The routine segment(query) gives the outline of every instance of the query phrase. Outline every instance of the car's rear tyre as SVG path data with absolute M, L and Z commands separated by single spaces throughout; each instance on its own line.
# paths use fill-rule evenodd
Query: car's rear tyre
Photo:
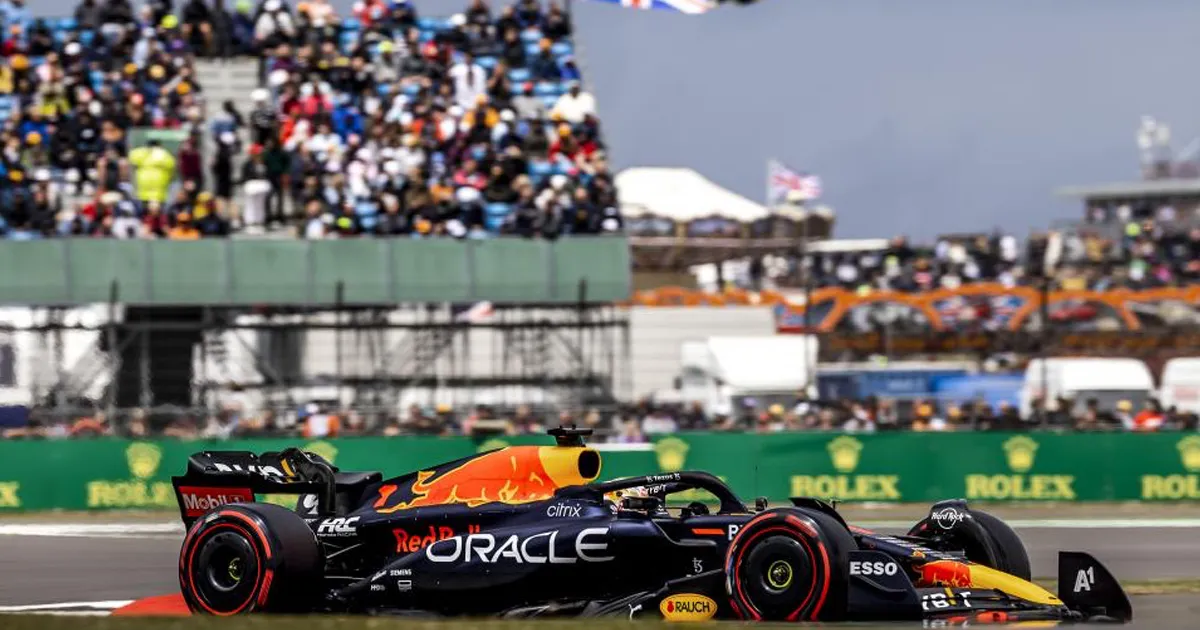
M 218 507 L 196 521 L 186 536 L 180 552 L 179 576 L 182 595 L 194 613 L 224 616 L 254 612 L 301 612 L 313 609 L 313 599 L 321 582 L 324 563 L 322 552 L 313 532 L 299 515 L 280 506 L 257 503 L 242 503 Z
M 1002 520 L 985 512 L 973 509 L 968 511 L 979 528 L 958 527 L 946 533 L 933 526 L 928 518 L 917 523 L 908 535 L 930 539 L 936 538 L 951 546 L 960 548 L 969 560 L 1029 581 L 1032 576 L 1030 560 L 1025 546 L 1013 529 Z
M 842 524 L 826 514 L 802 508 L 781 508 L 763 512 L 741 528 L 729 546 L 726 559 L 726 583 L 733 610 L 742 619 L 769 621 L 836 620 L 844 618 L 847 606 L 849 552 L 857 547 L 853 538 Z

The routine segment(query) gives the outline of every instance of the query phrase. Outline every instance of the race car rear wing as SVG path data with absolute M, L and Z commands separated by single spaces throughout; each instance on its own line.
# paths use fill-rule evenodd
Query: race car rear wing
M 315 507 L 316 514 L 325 515 L 333 512 L 336 498 L 336 468 L 319 456 L 293 447 L 279 452 L 267 452 L 259 454 L 243 451 L 205 451 L 189 456 L 186 474 L 171 478 L 184 525 L 190 528 L 195 520 L 209 510 L 223 504 L 254 501 L 257 494 L 315 495 L 317 501 Z

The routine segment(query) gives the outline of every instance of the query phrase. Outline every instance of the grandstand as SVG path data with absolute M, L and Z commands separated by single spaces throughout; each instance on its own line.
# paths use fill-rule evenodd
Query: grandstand
M 570 35 L 570 19 L 555 2 L 542 11 L 535 2 L 493 13 L 481 2 L 447 18 L 418 15 L 409 3 L 359 2 L 352 15 L 341 15 L 327 2 L 298 3 L 295 10 L 270 0 L 255 9 L 242 2 L 232 12 L 183 13 L 182 18 L 145 7 L 135 16 L 127 4 L 82 5 L 74 17 L 45 20 L 19 16 L 5 33 L 6 63 L 0 71 L 0 111 L 9 122 L 1 139 L 7 149 L 0 159 L 0 233 L 11 239 L 88 236 L 188 239 L 269 232 L 315 238 L 343 238 L 361 235 L 483 237 L 499 234 L 546 237 L 621 231 L 621 223 L 594 100 L 582 87 Z

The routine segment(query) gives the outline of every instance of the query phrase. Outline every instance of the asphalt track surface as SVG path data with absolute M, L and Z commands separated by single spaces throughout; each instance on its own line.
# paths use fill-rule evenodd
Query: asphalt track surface
M 181 535 L 168 533 L 121 534 L 116 531 L 102 536 L 0 534 L 0 606 L 133 599 L 178 591 L 176 565 Z M 1035 577 L 1056 575 L 1056 551 L 1066 549 L 1094 553 L 1122 581 L 1200 579 L 1200 528 L 1184 527 L 1092 528 L 1033 527 L 1017 528 L 1031 555 Z M 1133 598 L 1138 627 L 1175 628 L 1200 628 L 1200 595 L 1148 595 Z

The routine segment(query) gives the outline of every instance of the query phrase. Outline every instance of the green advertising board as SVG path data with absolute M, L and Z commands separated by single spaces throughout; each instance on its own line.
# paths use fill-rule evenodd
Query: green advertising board
M 925 502 L 961 497 L 978 501 L 1084 501 L 1200 499 L 1200 434 L 1023 434 L 985 433 L 844 435 L 813 433 L 769 434 L 686 433 L 665 437 L 646 445 L 599 445 L 604 455 L 602 478 L 691 470 L 708 471 L 726 480 L 744 498 L 764 496 L 776 501 L 801 495 L 852 501 Z M 344 470 L 381 470 L 388 475 L 396 475 L 509 443 L 546 444 L 547 438 L 532 436 L 509 441 L 427 437 L 353 438 L 308 442 L 277 439 L 206 442 L 100 440 L 0 442 L 0 510 L 88 509 L 172 509 L 176 506 L 169 477 L 183 472 L 188 455 L 201 450 L 273 451 L 296 444 L 320 454 Z

